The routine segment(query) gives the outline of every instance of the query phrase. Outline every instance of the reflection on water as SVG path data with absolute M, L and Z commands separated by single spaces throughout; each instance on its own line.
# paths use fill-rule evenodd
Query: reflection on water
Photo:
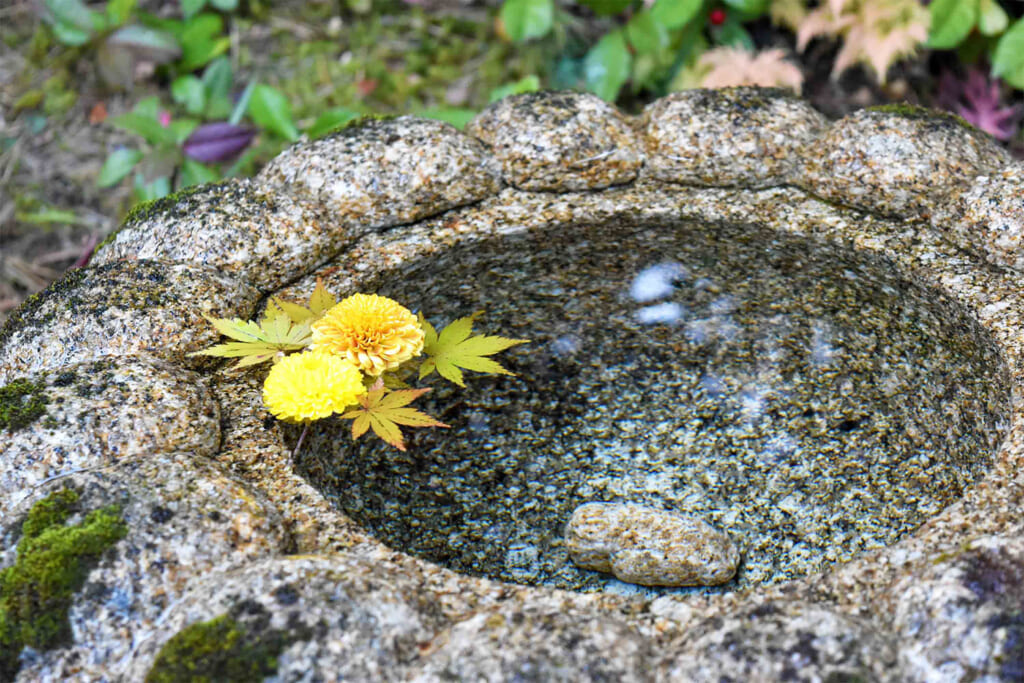
M 343 423 L 316 432 L 299 465 L 336 504 L 391 546 L 468 573 L 587 590 L 613 586 L 605 576 L 574 567 L 561 546 L 561 529 L 575 507 L 587 501 L 629 501 L 696 514 L 735 535 L 745 554 L 736 583 L 714 591 L 795 577 L 893 541 L 954 500 L 987 467 L 1007 401 L 996 355 L 975 326 L 934 294 L 899 280 L 881 265 L 829 246 L 733 226 L 677 225 L 564 228 L 461 248 L 382 277 L 375 290 L 421 310 L 437 325 L 483 308 L 480 330 L 533 341 L 503 357 L 519 378 L 472 378 L 465 392 L 438 382 L 421 406 L 453 427 L 416 433 L 404 455 L 367 440 L 352 446 Z

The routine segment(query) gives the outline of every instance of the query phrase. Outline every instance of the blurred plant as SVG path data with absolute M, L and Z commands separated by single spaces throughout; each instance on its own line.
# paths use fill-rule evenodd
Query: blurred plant
M 957 49 L 962 62 L 975 63 L 986 57 L 991 64 L 991 75 L 1001 79 L 1019 89 L 1024 89 L 1024 17 L 1011 23 L 1010 17 L 997 0 L 936 0 L 929 7 L 933 26 L 928 45 L 936 49 Z
M 42 19 L 49 25 L 56 39 L 62 44 L 73 47 L 90 46 L 95 48 L 98 71 L 102 79 L 109 85 L 126 88 L 133 83 L 138 66 L 143 63 L 157 65 L 170 63 L 182 55 L 182 50 L 175 36 L 167 31 L 132 21 L 137 0 L 111 0 L 99 11 L 89 8 L 80 0 L 44 0 L 40 6 Z
M 754 52 L 756 48 L 753 40 L 743 25 L 764 15 L 768 11 L 769 0 L 635 0 L 581 0 L 580 4 L 599 17 L 608 17 L 613 26 L 581 56 L 565 53 L 557 69 L 557 85 L 573 87 L 578 84 L 608 100 L 616 100 L 628 84 L 634 94 L 644 89 L 659 94 L 677 87 L 680 82 L 691 81 L 702 54 L 713 47 L 728 47 Z M 500 13 L 500 32 L 510 40 L 519 42 L 543 37 L 553 33 L 565 43 L 581 42 L 570 35 L 578 20 L 565 12 L 558 12 L 553 0 L 505 0 Z M 712 61 L 722 58 L 725 52 L 712 56 Z M 771 57 L 757 62 L 766 66 Z M 714 69 L 707 62 L 701 69 Z
M 945 71 L 940 78 L 936 103 L 945 108 L 958 114 L 970 123 L 1001 141 L 1009 141 L 1017 134 L 1021 118 L 1024 111 L 1020 105 L 1008 105 L 1004 103 L 999 82 L 995 80 L 990 80 L 982 70 L 976 68 L 968 69 L 967 78 L 961 81 L 950 71 Z
M 106 119 L 110 124 L 140 136 L 145 144 L 145 149 L 118 148 L 109 154 L 96 181 L 99 187 L 113 186 L 131 174 L 136 197 L 140 201 L 162 197 L 175 189 L 217 180 L 226 175 L 233 175 L 235 168 L 225 169 L 218 165 L 235 159 L 251 144 L 258 130 L 239 123 L 246 112 L 263 128 L 292 141 L 298 137 L 289 109 L 279 93 L 264 85 L 249 85 L 235 104 L 227 121 L 202 122 L 201 118 L 184 116 L 174 117 L 162 108 L 157 97 L 146 98 L 138 103 L 131 112 Z M 210 64 L 200 78 L 189 76 L 178 79 L 172 86 L 172 96 L 187 112 L 203 118 L 213 118 L 221 115 L 230 102 L 232 79 L 230 64 L 223 58 Z
M 692 69 L 681 71 L 673 83 L 673 88 L 691 87 L 719 88 L 744 85 L 752 85 L 787 88 L 799 94 L 803 81 L 803 74 L 797 66 L 785 60 L 785 52 L 780 49 L 765 50 L 755 53 L 742 48 L 728 47 L 717 47 L 709 50 L 701 55 Z
M 812 10 L 801 10 L 797 2 L 786 0 L 773 14 L 773 18 L 792 29 L 797 34 L 797 50 L 804 51 L 813 38 L 824 37 L 842 38 L 842 45 L 833 65 L 832 74 L 834 78 L 855 64 L 861 63 L 871 67 L 880 82 L 885 83 L 889 67 L 902 57 L 911 55 L 927 40 L 930 21 L 929 12 L 918 0 L 828 0 Z

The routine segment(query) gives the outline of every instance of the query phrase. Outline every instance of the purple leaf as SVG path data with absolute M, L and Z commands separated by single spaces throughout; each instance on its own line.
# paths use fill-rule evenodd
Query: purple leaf
M 984 72 L 974 67 L 968 71 L 966 80 L 960 81 L 950 72 L 943 73 L 940 79 L 938 96 L 936 102 L 941 106 L 958 114 L 977 128 L 986 132 L 999 140 L 1006 141 L 1015 137 L 1023 111 L 1019 106 L 1004 105 L 998 80 L 990 81 Z
M 256 134 L 256 130 L 249 127 L 236 125 L 225 122 L 218 122 L 202 125 L 196 128 L 183 144 L 183 151 L 186 156 L 200 162 L 209 163 L 228 161 L 236 157 L 249 146 Z

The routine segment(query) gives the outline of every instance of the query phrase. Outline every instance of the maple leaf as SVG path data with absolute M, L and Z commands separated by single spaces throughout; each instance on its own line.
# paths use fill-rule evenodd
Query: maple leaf
M 803 75 L 798 67 L 784 59 L 785 53 L 780 49 L 773 49 L 752 53 L 742 49 L 729 47 L 717 47 L 704 53 L 698 61 L 697 70 L 705 72 L 700 81 L 701 88 L 719 88 L 746 85 L 755 85 L 767 87 L 784 87 L 799 93 L 803 80 Z
M 372 428 L 373 432 L 388 444 L 402 451 L 406 450 L 399 425 L 414 427 L 439 427 L 446 428 L 450 426 L 418 410 L 405 406 L 431 389 L 415 389 L 392 391 L 387 390 L 379 378 L 370 390 L 357 398 L 360 407 L 349 410 L 342 414 L 340 418 L 353 420 L 352 429 L 353 440 L 357 439 Z
M 858 62 L 870 66 L 881 83 L 885 82 L 888 68 L 901 57 L 912 54 L 918 46 L 927 40 L 930 16 L 927 8 L 917 0 L 831 0 L 813 10 L 804 18 L 797 32 L 797 50 L 804 51 L 812 38 L 823 36 L 842 38 L 844 43 L 836 58 L 832 74 L 833 79 Z
M 204 316 L 221 334 L 236 341 L 223 343 L 191 354 L 240 359 L 232 368 L 237 369 L 271 360 L 286 352 L 299 350 L 308 346 L 311 341 L 310 321 L 295 322 L 288 315 L 276 312 L 265 317 L 259 322 Z
M 275 297 L 270 297 L 267 308 L 267 316 L 281 314 L 286 315 L 294 322 L 299 323 L 307 321 L 314 322 L 324 315 L 324 313 L 337 303 L 337 299 L 324 288 L 322 279 L 318 278 L 314 289 L 310 296 L 307 307 Z
M 443 377 L 465 389 L 461 368 L 489 374 L 515 375 L 495 361 L 486 357 L 519 344 L 528 343 L 529 340 L 510 339 L 498 336 L 471 335 L 474 320 L 484 312 L 480 311 L 466 317 L 457 319 L 444 328 L 439 335 L 431 324 L 420 314 L 420 323 L 425 334 L 423 351 L 428 358 L 420 365 L 419 375 L 420 379 L 430 375 L 435 369 Z

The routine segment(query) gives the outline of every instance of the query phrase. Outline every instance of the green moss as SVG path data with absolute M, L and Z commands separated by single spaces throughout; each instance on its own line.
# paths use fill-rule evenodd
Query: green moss
M 40 316 L 39 312 L 45 302 L 50 298 L 72 290 L 78 286 L 85 277 L 87 271 L 83 269 L 76 269 L 67 272 L 62 278 L 53 283 L 44 290 L 27 298 L 10 316 L 0 331 L 0 345 L 6 342 L 15 331 L 33 323 L 38 324 L 44 324 L 51 319 L 53 315 Z
M 918 105 L 903 103 L 891 103 L 867 108 L 866 111 L 893 114 L 909 119 L 951 123 L 972 131 L 976 130 L 972 125 L 960 116 L 949 112 L 932 109 Z
M 220 181 L 215 183 L 190 186 L 160 198 L 142 202 L 132 207 L 127 213 L 121 225 L 102 240 L 93 252 L 96 253 L 112 242 L 121 231 L 127 227 L 145 222 L 158 216 L 165 216 L 169 219 L 190 217 L 196 215 L 196 207 L 184 200 L 200 193 L 209 193 L 211 205 L 223 203 L 234 206 L 249 190 L 243 186 L 234 184 L 229 181 Z M 269 206 L 273 203 L 267 197 L 262 203 Z M 207 211 L 212 207 L 204 207 Z
M 190 625 L 175 635 L 161 648 L 146 679 L 146 683 L 225 683 L 261 680 L 277 672 L 277 657 L 288 645 L 302 637 L 297 634 L 291 636 L 281 631 L 267 629 L 270 616 L 259 608 L 261 613 L 253 623 L 246 624 L 227 614 L 208 621 Z
M 45 406 L 48 401 L 44 392 L 45 386 L 41 383 L 36 383 L 24 378 L 18 378 L 0 388 L 0 430 L 16 431 L 29 425 L 45 413 Z
M 78 512 L 79 494 L 71 489 L 63 489 L 36 503 L 22 525 L 15 563 L 0 572 L 0 680 L 13 679 L 19 667 L 18 655 L 26 645 L 40 651 L 52 649 L 70 641 L 71 635 L 68 613 L 74 593 L 82 587 L 89 572 L 104 552 L 127 534 L 119 506 L 110 506 L 89 512 L 81 523 L 66 526 L 67 519 Z

